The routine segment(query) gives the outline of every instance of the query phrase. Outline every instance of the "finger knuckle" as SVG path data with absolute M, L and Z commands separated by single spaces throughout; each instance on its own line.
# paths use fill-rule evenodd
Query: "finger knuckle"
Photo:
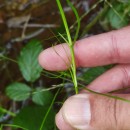
M 91 122 L 92 126 L 93 126 L 101 130 L 120 130 L 119 127 L 120 129 L 120 125 L 119 121 L 120 123 L 119 116 L 119 110 L 118 103 L 116 99 L 113 99 L 108 97 L 96 96 L 97 97 L 93 99 L 92 108 L 92 118 Z M 99 118 L 100 116 L 100 120 Z
M 130 77 L 128 67 L 127 65 L 120 65 L 119 68 L 121 72 L 123 75 L 122 83 L 122 87 L 127 87 L 130 83 Z
M 110 45 L 109 43 L 110 49 L 110 53 L 109 51 L 110 56 L 110 60 L 112 63 L 116 63 L 118 61 L 119 63 L 120 59 L 120 53 L 118 45 L 118 41 L 116 35 L 113 33 L 112 33 L 108 36 L 110 36 Z

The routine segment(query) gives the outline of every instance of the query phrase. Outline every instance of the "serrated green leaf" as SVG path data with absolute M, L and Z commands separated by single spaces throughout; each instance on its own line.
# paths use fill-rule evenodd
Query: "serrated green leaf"
M 12 100 L 17 101 L 22 101 L 27 99 L 28 98 L 29 98 L 31 92 L 31 88 L 25 84 L 16 82 L 11 84 L 6 88 L 6 92 L 7 96 L 9 96 Z
M 108 18 L 110 23 L 112 27 L 118 29 L 122 27 L 127 25 L 128 23 L 128 19 L 126 15 L 124 15 L 124 11 L 125 7 L 123 4 L 118 4 L 120 3 L 116 4 L 113 6 L 114 9 L 111 8 L 108 13 Z M 117 13 L 115 13 L 116 10 Z M 118 12 L 118 16 L 117 14 Z
M 104 17 L 100 22 L 103 27 L 105 28 L 103 29 L 110 30 L 112 29 L 110 28 L 117 29 L 121 28 L 129 24 L 130 20 L 130 1 L 128 0 L 129 1 L 125 0 L 120 0 L 111 2 L 106 1 L 107 5 L 108 3 L 109 8 L 107 10 L 106 15 L 104 15 Z
M 45 105 L 50 104 L 53 98 L 53 97 L 50 91 L 42 91 L 42 89 L 41 88 L 37 88 L 35 92 L 33 93 L 32 97 L 32 101 L 37 104 L 40 105 Z
M 93 68 L 89 68 L 89 70 L 87 70 L 87 71 L 83 73 L 82 78 L 87 82 L 85 83 L 90 83 L 91 82 L 99 76 L 107 70 L 103 67 L 95 67 Z
M 43 119 L 48 109 L 48 106 L 42 106 L 44 107 L 38 106 L 28 106 L 30 107 L 26 107 L 22 109 L 18 115 L 14 118 L 13 123 L 15 125 L 17 125 L 25 128 L 29 130 L 39 130 Z M 50 114 L 48 115 L 42 130 L 54 130 L 54 117 L 55 115 L 54 110 L 50 109 L 52 110 L 48 113 Z
M 40 77 L 40 72 L 41 74 L 42 69 L 39 64 L 38 61 L 38 56 L 39 54 L 42 50 L 42 46 L 40 42 L 41 41 L 36 40 L 32 40 L 21 50 L 20 55 L 18 59 L 19 68 L 20 68 L 22 74 L 26 81 L 34 82 L 36 80 Z

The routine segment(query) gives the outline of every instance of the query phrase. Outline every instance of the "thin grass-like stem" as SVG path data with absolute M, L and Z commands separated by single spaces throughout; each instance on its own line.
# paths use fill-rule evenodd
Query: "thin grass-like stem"
M 67 35 L 68 39 L 68 44 L 71 45 L 72 45 L 72 41 L 69 29 L 66 19 L 62 6 L 60 2 L 60 0 L 56 0 L 60 13 L 64 24 Z
M 63 21 L 67 36 L 67 40 L 61 35 L 62 37 L 68 45 L 70 49 L 71 57 L 71 69 L 70 73 L 75 89 L 75 93 L 78 94 L 78 86 L 76 72 L 76 65 L 75 61 L 74 48 L 75 41 L 77 40 L 78 35 L 80 26 L 80 22 L 78 14 L 76 10 L 69 0 L 67 0 L 68 3 L 72 9 L 77 19 L 78 23 L 78 25 L 75 36 L 74 40 L 73 42 L 70 34 L 70 31 L 68 25 L 65 15 L 64 10 L 63 12 L 63 8 L 60 2 L 60 0 L 56 0 L 58 7 L 62 18 L 62 22 Z
M 61 89 L 59 88 L 54 97 L 45 115 L 43 119 L 39 130 L 43 130 L 43 127 L 45 122 L 48 115 L 51 110 L 56 98 Z
M 72 63 L 71 67 L 73 75 L 72 79 L 74 84 L 76 94 L 78 94 L 78 86 L 76 72 L 76 65 L 74 53 L 74 47 L 70 47 L 71 55 L 72 59 Z
M 9 114 L 10 116 L 15 117 L 16 115 L 16 114 L 3 108 L 1 107 L 0 106 L 0 111 L 3 113 Z

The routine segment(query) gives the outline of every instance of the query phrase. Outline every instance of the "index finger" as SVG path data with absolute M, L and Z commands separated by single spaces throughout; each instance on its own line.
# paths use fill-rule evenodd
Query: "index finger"
M 101 34 L 87 38 L 80 40 L 76 42 L 74 47 L 75 59 L 77 67 L 89 67 L 100 66 L 115 63 L 130 63 L 130 26 L 119 30 Z M 67 45 L 68 44 L 61 44 L 59 45 L 58 45 L 53 48 L 52 47 L 45 50 L 40 54 L 39 58 L 39 62 L 42 67 L 48 70 L 56 71 L 63 70 L 67 69 L 70 65 L 71 63 L 71 56 L 69 48 Z

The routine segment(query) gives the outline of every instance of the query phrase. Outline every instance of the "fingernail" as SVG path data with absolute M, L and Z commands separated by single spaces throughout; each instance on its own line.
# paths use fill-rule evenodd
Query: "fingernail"
M 89 97 L 87 94 L 80 94 L 76 95 L 67 100 L 64 105 L 63 110 L 63 115 L 66 121 L 72 126 L 77 129 L 82 130 L 88 130 L 86 129 L 90 130 L 90 125 L 91 115 L 91 111 Z

